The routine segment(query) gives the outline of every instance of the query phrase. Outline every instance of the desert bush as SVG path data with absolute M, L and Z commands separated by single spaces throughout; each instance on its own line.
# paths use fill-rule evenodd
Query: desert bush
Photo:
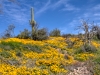
M 75 41 L 72 42 L 70 39 L 67 39 L 66 42 L 68 45 L 67 47 L 69 48 L 73 48 L 73 47 L 75 43 Z
M 44 40 L 48 39 L 48 33 L 46 28 L 41 28 L 43 29 L 39 29 L 37 35 L 38 33 L 37 40 Z
M 95 46 L 87 44 L 86 44 L 84 45 L 83 45 L 78 48 L 74 51 L 75 54 L 84 53 L 85 52 L 94 53 L 95 52 L 96 54 L 97 48 Z
M 23 53 L 22 52 L 18 50 L 17 52 L 16 50 L 16 56 L 21 57 L 23 56 Z
M 25 31 L 20 32 L 20 34 L 16 37 L 22 39 L 26 39 L 30 38 L 31 34 L 31 32 L 30 32 L 26 29 L 23 30 Z
M 8 58 L 12 57 L 11 53 L 10 53 L 6 51 L 2 51 L 1 53 L 0 51 L 0 56 L 5 57 L 3 58 Z
M 77 48 L 74 53 L 77 54 L 85 52 L 82 50 L 82 46 L 78 48 Z
M 62 34 L 62 37 L 67 38 L 74 36 L 71 34 Z
M 86 44 L 81 47 L 83 52 L 96 52 L 97 51 L 96 47 L 91 44 Z
M 86 52 L 90 52 L 91 53 L 92 52 L 96 52 L 97 50 L 95 46 L 87 44 L 80 46 L 75 52 L 75 54 Z
M 49 35 L 53 37 L 57 37 L 61 36 L 60 30 L 56 28 L 57 29 L 52 30 Z
M 35 40 L 42 40 L 40 41 L 48 39 L 48 32 L 46 28 L 41 28 L 43 29 L 37 29 L 33 32 L 32 33 L 32 39 Z
M 94 67 L 94 75 L 100 75 L 100 64 L 96 64 L 95 62 Z

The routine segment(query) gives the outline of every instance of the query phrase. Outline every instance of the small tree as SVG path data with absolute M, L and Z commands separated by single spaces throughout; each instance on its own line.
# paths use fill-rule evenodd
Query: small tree
M 57 29 L 52 30 L 49 35 L 53 37 L 57 37 L 61 36 L 60 30 L 56 28 Z
M 95 25 L 93 24 L 91 25 L 87 24 L 89 23 L 83 20 L 82 21 L 82 25 L 78 27 L 78 29 L 82 29 L 84 31 L 83 38 L 84 39 L 82 39 L 84 44 L 83 45 L 82 50 L 87 52 L 88 51 L 92 51 L 92 52 L 96 50 L 96 49 L 91 43 L 92 39 L 94 35 L 93 34 L 94 30 L 93 26 Z
M 13 25 L 9 25 L 7 29 L 5 31 L 2 37 L 5 38 L 15 37 L 14 36 L 14 30 L 15 26 Z

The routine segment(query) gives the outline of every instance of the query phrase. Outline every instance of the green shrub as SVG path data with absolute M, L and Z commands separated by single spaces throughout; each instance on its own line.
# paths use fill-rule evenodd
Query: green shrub
M 81 47 L 83 52 L 96 52 L 97 51 L 96 47 L 91 44 L 89 45 L 90 44 L 86 44 Z
M 17 49 L 21 49 L 20 48 L 22 44 L 23 43 L 19 42 L 9 41 L 10 42 L 1 41 L 0 45 L 0 49 L 1 48 L 5 50 Z
M 1 53 L 0 51 L 0 56 L 5 57 L 3 58 L 8 58 L 12 57 L 11 53 L 10 53 L 6 51 L 2 51 Z
M 93 52 L 96 52 L 97 50 L 95 46 L 87 44 L 80 46 L 76 51 L 75 49 L 75 54 L 86 52 L 91 52 L 89 53 Z
M 48 33 L 46 28 L 41 28 L 43 29 L 39 29 L 38 32 L 37 40 L 44 40 L 48 39 Z
M 16 56 L 22 57 L 23 55 L 24 54 L 20 51 L 16 51 Z
M 66 38 L 74 36 L 71 34 L 62 34 L 62 37 Z
M 46 28 L 44 28 L 40 29 L 38 31 L 38 29 L 33 32 L 32 35 L 32 39 L 35 40 L 42 40 L 40 41 L 48 39 L 48 33 Z
M 57 37 L 61 36 L 60 30 L 59 29 L 55 29 L 51 31 L 49 35 L 53 37 Z
M 31 34 L 31 32 L 30 32 L 26 29 L 23 30 L 25 31 L 20 32 L 20 34 L 16 37 L 22 39 L 26 39 L 30 38 Z
M 91 52 L 89 53 L 93 52 L 96 52 L 97 50 L 95 46 L 87 44 L 86 44 L 84 45 L 83 45 L 76 49 L 74 53 L 77 54 L 85 52 Z
M 82 47 L 81 47 L 77 49 L 76 49 L 74 53 L 77 54 L 85 52 L 84 51 L 83 52 Z
M 96 75 L 100 75 L 100 64 L 96 64 L 95 62 L 94 67 L 94 74 Z

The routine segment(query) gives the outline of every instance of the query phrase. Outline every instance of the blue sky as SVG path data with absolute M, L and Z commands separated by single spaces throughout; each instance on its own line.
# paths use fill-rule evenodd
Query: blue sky
M 22 32 L 25 28 L 30 30 L 31 32 L 31 27 L 29 23 L 30 17 L 30 8 L 33 7 L 34 7 L 35 20 L 38 24 L 40 29 L 41 28 L 47 28 L 49 32 L 50 31 L 56 28 L 60 29 L 62 34 L 65 33 L 70 33 L 75 34 L 73 33 L 78 33 L 81 31 L 76 31 L 75 28 L 80 25 L 81 25 L 81 21 L 82 19 L 87 20 L 89 19 L 89 23 L 91 23 L 93 22 L 99 25 L 100 25 L 100 0 L 17 0 L 17 3 L 12 3 L 7 0 L 1 0 L 1 2 L 3 5 L 1 9 L 3 10 L 3 14 L 0 14 L 0 33 L 1 33 L 7 29 L 7 26 L 11 24 L 14 24 L 16 26 L 15 31 L 15 33 L 16 35 L 20 33 L 21 30 Z

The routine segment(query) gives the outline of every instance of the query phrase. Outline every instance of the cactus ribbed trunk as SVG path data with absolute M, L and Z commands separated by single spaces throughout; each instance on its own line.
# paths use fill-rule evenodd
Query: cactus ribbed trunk
M 31 10 L 31 17 L 30 24 L 32 28 L 32 37 L 33 35 L 35 32 L 35 23 L 36 25 L 34 18 L 34 11 L 32 7 Z M 32 38 L 32 39 L 33 39 L 34 38 Z

